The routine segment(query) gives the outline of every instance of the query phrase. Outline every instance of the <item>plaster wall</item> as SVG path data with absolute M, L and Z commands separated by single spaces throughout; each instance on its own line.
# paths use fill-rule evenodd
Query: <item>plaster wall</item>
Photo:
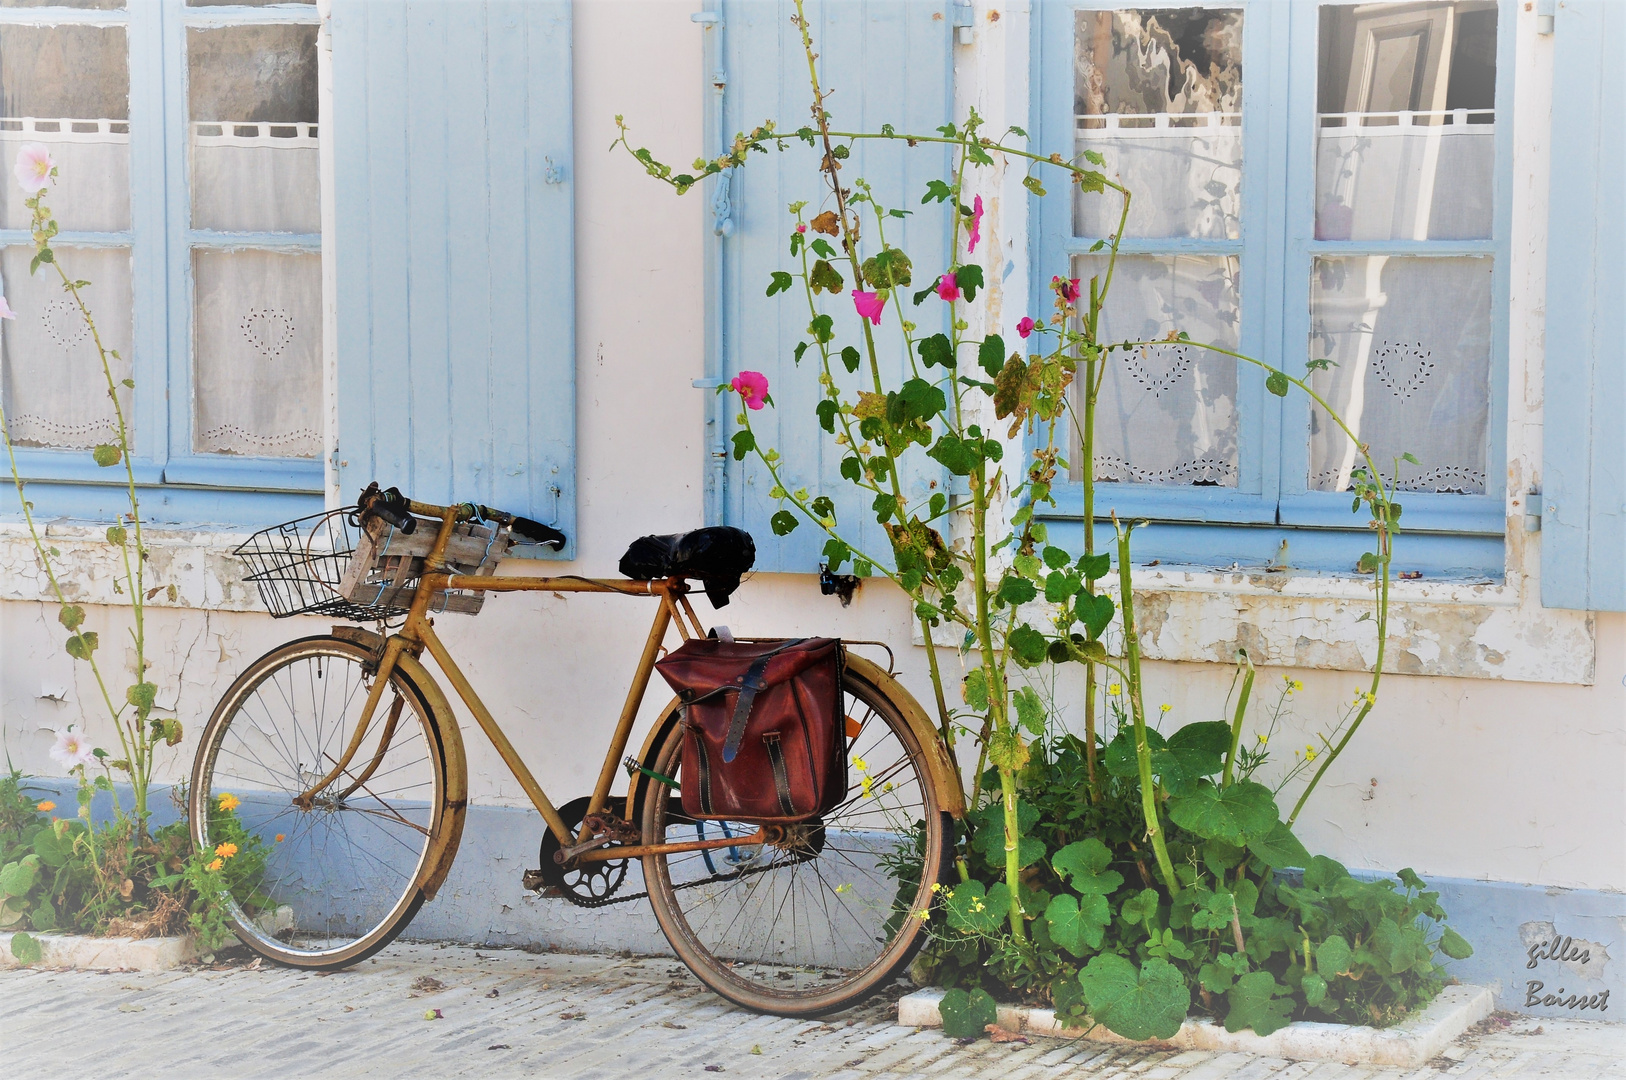
M 1516 496 L 1510 497 L 1509 580 L 1486 595 L 1436 591 L 1406 596 L 1412 632 L 1437 658 L 1386 679 L 1381 702 L 1299 822 L 1304 842 L 1353 866 L 1568 888 L 1626 891 L 1626 615 L 1546 612 L 1535 598 L 1538 535 L 1526 536 Z M 610 576 L 625 545 L 638 534 L 702 525 L 702 395 L 689 382 L 703 373 L 702 198 L 675 198 L 623 157 L 605 153 L 622 112 L 639 141 L 667 160 L 689 161 L 702 148 L 701 29 L 689 21 L 693 2 L 578 3 L 575 13 L 580 558 L 559 572 Z M 635 598 L 493 596 L 479 618 L 444 616 L 437 626 L 544 786 L 561 801 L 588 791 L 653 607 Z M 1287 760 L 1361 683 L 1351 649 L 1365 586 L 1345 583 L 1267 583 L 1136 572 L 1147 605 L 1166 611 L 1148 672 L 1150 701 L 1171 704 L 1170 723 L 1219 717 L 1230 680 L 1230 642 L 1249 641 L 1271 663 L 1260 685 L 1288 676 L 1307 684 L 1271 743 Z M 164 537 L 153 565 L 178 594 L 158 596 L 147 617 L 153 680 L 188 734 L 163 765 L 161 779 L 182 780 L 211 706 L 245 664 L 278 642 L 327 629 L 325 620 L 270 621 L 235 576 L 225 536 Z M 67 658 L 30 549 L 14 530 L 0 536 L 0 721 L 10 762 L 30 773 L 52 774 L 49 728 L 80 722 L 104 746 L 115 742 L 87 673 Z M 1529 13 L 1520 12 L 1515 232 L 1509 490 L 1520 493 L 1539 474 L 1541 322 L 1545 284 L 1545 59 Z M 924 649 L 913 641 L 908 603 L 885 583 L 866 583 L 849 609 L 820 594 L 811 576 L 758 575 L 717 618 L 741 634 L 831 634 L 890 642 L 905 685 L 929 702 Z M 999 23 L 978 3 L 977 43 L 956 48 L 962 103 L 1021 122 L 1026 81 L 1007 60 L 1028 45 L 1023 5 L 1005 5 Z M 83 533 L 63 525 L 52 536 L 75 564 L 68 580 L 111 656 L 121 651 L 129 611 L 110 590 L 110 567 Z M 473 801 L 488 807 L 523 807 L 523 795 L 472 723 L 466 723 Z M 1007 197 L 983 227 L 1014 258 L 1027 250 L 1021 199 Z M 1488 663 L 1474 636 L 1492 615 L 1506 631 L 1491 648 L 1520 669 Z M 1058 686 L 1065 722 L 1071 693 Z M 464 859 L 480 856 L 471 836 Z

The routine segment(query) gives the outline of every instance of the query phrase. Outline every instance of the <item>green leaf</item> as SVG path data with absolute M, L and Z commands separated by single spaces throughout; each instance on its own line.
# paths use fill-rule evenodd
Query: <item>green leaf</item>
M 1286 989 L 1280 986 L 1269 971 L 1255 971 L 1242 976 L 1226 995 L 1229 1011 L 1225 1019 L 1225 1028 L 1234 1033 L 1250 1026 L 1260 1036 L 1267 1035 L 1287 1025 L 1294 1005 L 1291 999 L 1276 996 L 1287 993 Z
M 1014 692 L 1013 699 L 1019 723 L 1036 737 L 1042 737 L 1045 731 L 1047 711 L 1042 700 L 1035 689 L 1030 686 L 1025 686 Z
M 76 605 L 69 604 L 62 607 L 59 612 L 58 619 L 62 626 L 70 631 L 76 630 L 84 621 L 85 615 L 83 608 Z
M 811 510 L 817 517 L 825 519 L 833 519 L 835 515 L 835 507 L 832 499 L 827 496 L 821 495 L 812 500 Z
M 815 262 L 809 275 L 809 284 L 815 295 L 822 290 L 832 295 L 839 295 L 845 287 L 845 279 L 826 259 L 820 259 Z
M 765 295 L 770 297 L 780 292 L 787 291 L 792 287 L 793 277 L 790 273 L 781 271 L 774 271 Z
M 1238 847 L 1268 837 L 1278 823 L 1278 810 L 1269 789 L 1250 781 L 1240 781 L 1222 789 L 1206 781 L 1190 793 L 1170 800 L 1170 817 L 1176 824 L 1206 839 L 1218 839 Z
M 106 537 L 109 543 L 117 546 L 121 546 L 126 542 L 127 536 L 127 532 L 125 528 L 121 526 L 115 525 L 109 527 L 106 533 Z
M 1063 603 L 1079 591 L 1081 583 L 1076 575 L 1054 569 L 1045 579 L 1045 598 L 1048 603 Z
M 1130 778 L 1138 775 L 1138 766 L 1133 727 L 1127 723 L 1120 727 L 1116 735 L 1108 744 L 1102 759 L 1109 774 L 1121 778 Z M 1164 738 L 1154 729 L 1147 727 L 1146 734 L 1148 749 L 1154 754 L 1164 747 Z
M 968 991 L 962 988 L 953 988 L 946 992 L 938 1007 L 942 1018 L 945 1035 L 951 1038 L 978 1038 L 984 1035 L 987 1025 L 997 1022 L 997 1006 L 991 996 L 980 987 Z
M 815 411 L 821 427 L 827 432 L 833 433 L 835 429 L 835 421 L 838 411 L 838 406 L 833 399 L 826 398 L 819 401 L 815 407 Z
M 973 301 L 977 290 L 984 286 L 984 277 L 982 267 L 976 263 L 957 268 L 954 272 L 956 283 L 964 293 L 964 297 L 967 302 Z
M 150 710 L 154 705 L 157 688 L 155 684 L 143 681 L 126 688 L 126 701 L 142 713 Z
M 1089 580 L 1094 581 L 1105 577 L 1110 573 L 1111 565 L 1110 555 L 1105 553 L 1082 556 L 1078 562 L 1079 569 L 1082 575 Z
M 736 461 L 744 460 L 749 453 L 756 449 L 756 443 L 753 433 L 747 430 L 743 430 L 735 433 L 732 437 L 734 447 L 733 456 Z
M 826 259 L 834 258 L 837 254 L 835 250 L 826 240 L 821 237 L 815 237 L 811 243 L 810 246 L 814 253 Z
M 828 343 L 833 337 L 833 318 L 825 313 L 813 318 L 808 327 L 808 332 L 819 344 Z
M 991 377 L 997 377 L 1004 363 L 1005 347 L 1002 337 L 997 334 L 988 336 L 979 346 L 978 353 L 978 365 Z
M 1087 161 L 1098 166 L 1104 165 L 1105 161 L 1104 156 L 1098 152 L 1091 150 L 1084 150 L 1083 155 Z
M 1228 751 L 1230 746 L 1230 724 L 1220 721 L 1190 723 L 1185 725 L 1168 738 L 1167 746 L 1171 749 L 1192 749 L 1222 755 Z
M 798 527 L 800 521 L 788 510 L 779 510 L 770 518 L 770 526 L 775 536 L 786 536 Z
M 946 408 L 946 398 L 943 391 L 940 387 L 922 379 L 913 378 L 906 381 L 897 393 L 897 397 L 902 401 L 907 419 L 911 420 L 930 421 Z
M 1367 552 L 1361 555 L 1358 561 L 1356 569 L 1359 573 L 1375 574 L 1381 566 L 1379 558 L 1375 553 Z
M 1023 178 L 1023 184 L 1028 190 L 1034 194 L 1042 197 L 1048 194 L 1037 176 L 1031 174 Z
M 1320 1006 L 1325 999 L 1329 988 L 1327 982 L 1321 975 L 1312 972 L 1302 975 L 1301 988 L 1306 1004 L 1312 1007 Z
M 983 459 L 980 440 L 963 440 L 951 434 L 944 434 L 928 452 L 928 456 L 937 461 L 955 475 L 962 476 L 969 476 Z
M 846 543 L 835 537 L 831 537 L 824 546 L 823 553 L 829 569 L 836 573 L 851 555 L 850 549 Z
M 851 373 L 856 372 L 861 362 L 861 354 L 854 346 L 846 346 L 841 350 L 840 358 L 847 371 Z
M 926 194 L 921 199 L 922 204 L 930 202 L 940 202 L 949 200 L 953 196 L 953 192 L 949 185 L 941 180 L 934 179 L 927 182 Z
M 1248 850 L 1272 868 L 1303 867 L 1309 863 L 1311 856 L 1285 823 L 1279 821 L 1266 837 L 1248 843 Z
M 1092 170 L 1084 172 L 1078 179 L 1083 193 L 1102 193 L 1105 189 L 1105 178 L 1102 173 Z
M 1469 942 L 1454 930 L 1447 926 L 1444 929 L 1438 945 L 1440 951 L 1450 958 L 1459 960 L 1468 958 L 1473 955 L 1474 950 Z
M 13 933 L 10 947 L 13 955 L 21 965 L 28 966 L 39 962 L 42 958 L 42 949 L 37 939 L 26 932 Z
M 840 473 L 843 478 L 856 483 L 863 477 L 863 462 L 857 455 L 850 455 L 842 460 L 840 466 Z M 744 456 L 740 454 L 736 454 L 736 460 Z
M 1084 625 L 1091 639 L 1098 639 L 1113 619 L 1115 612 L 1115 606 L 1111 598 L 1104 594 L 1092 594 L 1080 592 L 1076 597 L 1074 603 L 1074 613 Z
M 1105 897 L 1100 895 L 1088 895 L 1081 898 L 1068 894 L 1053 897 L 1044 911 L 1044 919 L 1052 940 L 1075 956 L 1082 957 L 1089 951 L 1100 949 L 1105 929 L 1111 922 L 1110 908 Z
M 1267 378 L 1266 383 L 1267 390 L 1272 394 L 1279 397 L 1286 397 L 1291 384 L 1285 373 L 1273 370 Z
M 955 366 L 954 352 L 949 338 L 945 334 L 937 333 L 919 342 L 917 348 L 922 360 L 928 368 L 937 364 L 949 369 Z
M 963 693 L 966 704 L 979 712 L 984 712 L 989 708 L 986 674 L 982 668 L 978 667 L 968 672 L 963 681 Z
M 1011 632 L 1007 639 L 1012 655 L 1019 665 L 1026 667 L 1032 667 L 1044 662 L 1048 653 L 1048 641 L 1043 634 L 1024 623 Z
M 992 889 L 986 889 L 981 882 L 973 880 L 956 885 L 945 893 L 945 904 L 949 928 L 965 933 L 991 935 L 997 933 L 1009 915 L 1009 891 L 1004 882 L 996 883 Z
M 43 931 L 49 931 L 57 928 L 57 918 L 55 910 L 48 899 L 41 898 L 30 913 L 30 922 L 34 930 Z
M 65 645 L 65 649 L 70 656 L 79 660 L 89 660 L 99 644 L 99 637 L 97 633 L 92 631 L 84 631 L 68 638 Z
M 803 341 L 798 343 L 793 351 L 794 362 L 798 365 L 809 347 L 808 342 Z
M 1166 961 L 1154 958 L 1146 961 L 1137 972 L 1129 961 L 1113 952 L 1094 956 L 1079 975 L 1091 1016 L 1117 1034 L 1135 1040 L 1170 1038 L 1180 1030 L 1190 1003 L 1190 993 L 1178 970 Z
M 117 465 L 122 459 L 122 453 L 119 447 L 109 444 L 100 444 L 93 449 L 93 459 L 99 467 L 109 467 Z
M 878 523 L 886 524 L 897 511 L 897 499 L 892 495 L 884 492 L 876 495 L 871 508 L 875 512 Z
M 23 897 L 32 889 L 38 877 L 38 870 L 41 860 L 36 854 L 29 854 L 20 860 L 6 864 L 0 871 L 0 896 L 13 897 Z
M 1079 894 L 1106 896 L 1117 890 L 1123 883 L 1122 874 L 1108 868 L 1112 860 L 1112 853 L 1100 839 L 1091 837 L 1070 844 L 1058 851 L 1051 859 L 1052 869 Z
M 1155 917 L 1159 906 L 1159 895 L 1155 889 L 1145 888 L 1122 903 L 1120 911 L 1121 916 L 1127 923 L 1144 925 Z
M 1004 604 L 1015 607 L 1033 601 L 1037 595 L 1037 587 L 1033 582 L 1013 574 L 1007 574 L 1001 581 L 995 598 Z
M 1324 977 L 1331 977 L 1347 972 L 1354 954 L 1347 941 L 1341 935 L 1331 935 L 1315 949 L 1315 968 Z
M 901 249 L 887 248 L 864 262 L 861 269 L 863 279 L 875 289 L 889 289 L 909 286 L 912 282 L 912 266 L 908 257 Z

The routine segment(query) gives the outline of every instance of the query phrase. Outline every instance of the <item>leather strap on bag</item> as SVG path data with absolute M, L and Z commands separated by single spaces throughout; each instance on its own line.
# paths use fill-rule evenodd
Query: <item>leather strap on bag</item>
M 764 686 L 763 677 L 770 659 L 779 653 L 801 644 L 805 639 L 795 639 L 784 644 L 775 649 L 760 656 L 751 663 L 741 681 L 739 695 L 723 748 L 723 763 L 731 763 L 737 755 L 756 696 Z

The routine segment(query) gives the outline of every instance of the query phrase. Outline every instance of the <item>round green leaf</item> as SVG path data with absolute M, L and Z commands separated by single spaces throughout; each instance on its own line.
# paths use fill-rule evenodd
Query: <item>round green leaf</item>
M 1118 1035 L 1135 1040 L 1170 1038 L 1180 1030 L 1190 1003 L 1190 992 L 1177 969 L 1163 959 L 1148 959 L 1137 972 L 1129 961 L 1113 952 L 1094 956 L 1078 976 L 1092 1017 Z
M 980 988 L 969 990 L 955 988 L 947 991 L 939 1006 L 945 1034 L 954 1038 L 976 1038 L 983 1035 L 987 1025 L 997 1022 L 997 1006 L 989 994 Z
M 26 966 L 40 962 L 42 958 L 42 949 L 37 939 L 26 932 L 13 933 L 10 947 L 13 955 L 20 963 Z
M 1473 955 L 1474 950 L 1470 943 L 1450 927 L 1445 927 L 1439 943 L 1439 950 L 1452 959 L 1465 959 Z
M 1353 954 L 1348 942 L 1340 935 L 1332 935 L 1315 949 L 1316 969 L 1323 977 L 1335 976 L 1348 970 Z
M 1250 781 L 1240 781 L 1222 789 L 1205 782 L 1194 790 L 1170 801 L 1170 817 L 1178 825 L 1206 839 L 1217 839 L 1238 847 L 1269 836 L 1278 822 L 1278 811 L 1269 788 Z

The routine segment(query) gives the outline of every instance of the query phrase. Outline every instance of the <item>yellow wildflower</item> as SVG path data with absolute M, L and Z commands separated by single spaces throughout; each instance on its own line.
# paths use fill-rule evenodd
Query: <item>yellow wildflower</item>
M 217 797 L 219 809 L 225 812 L 229 812 L 233 811 L 241 805 L 241 801 L 234 795 L 230 793 L 223 793 Z
M 930 917 L 930 909 L 922 909 L 917 913 L 916 917 L 923 922 L 929 921 Z
M 942 891 L 942 887 L 941 883 L 933 883 L 931 890 L 934 893 L 938 893 Z
M 1366 704 L 1370 706 L 1375 704 L 1375 693 L 1367 692 L 1364 696 Z
M 853 886 L 847 883 L 842 883 L 844 884 L 837 885 L 834 890 L 838 895 L 851 889 Z
M 1112 683 L 1107 688 L 1109 695 L 1116 696 L 1120 695 L 1122 692 L 1121 684 L 1117 683 Z
M 217 871 L 221 869 L 223 865 L 223 859 L 216 857 L 207 864 L 206 869 L 209 871 Z
M 1296 679 L 1291 681 L 1291 686 L 1294 691 L 1304 691 L 1304 685 L 1302 681 Z
M 867 762 L 863 759 L 859 757 L 854 757 L 852 760 L 853 765 L 860 773 L 867 772 Z
M 1259 744 L 1262 745 L 1268 743 L 1268 735 L 1262 733 L 1256 734 L 1256 738 Z
M 38 803 L 36 808 L 38 812 L 48 812 L 55 809 L 57 805 L 52 801 L 46 800 Z
M 239 850 L 237 845 L 227 842 L 216 846 L 214 852 L 216 856 L 223 859 L 233 857 Z
M 1318 750 L 1311 744 L 1307 744 L 1305 751 L 1305 757 L 1306 761 L 1313 761 L 1318 755 Z
M 1172 710 L 1172 704 L 1165 703 L 1160 705 L 1160 712 L 1165 714 Z

